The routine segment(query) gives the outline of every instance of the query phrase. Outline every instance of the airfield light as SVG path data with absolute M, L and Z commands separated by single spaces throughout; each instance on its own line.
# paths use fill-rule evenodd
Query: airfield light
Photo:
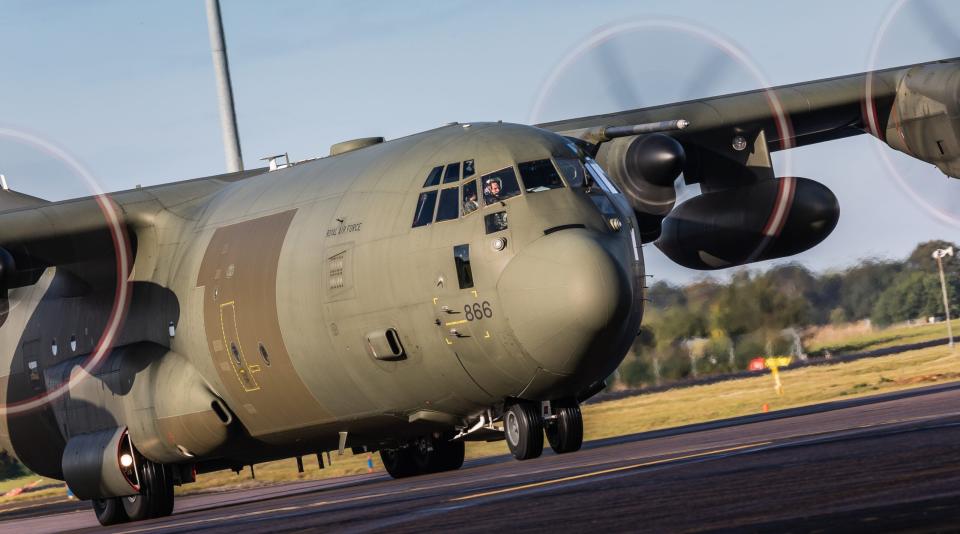
M 938 249 L 933 252 L 932 256 L 937 262 L 941 285 L 943 302 L 948 333 L 949 345 L 951 352 L 954 348 L 954 343 L 949 306 L 948 295 L 942 263 L 942 258 L 946 256 L 954 256 L 954 251 L 952 246 L 944 249 Z

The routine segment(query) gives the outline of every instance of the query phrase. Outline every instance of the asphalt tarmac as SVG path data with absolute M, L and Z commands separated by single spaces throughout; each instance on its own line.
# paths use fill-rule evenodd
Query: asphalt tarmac
M 923 389 L 590 442 L 580 452 L 559 456 L 548 453 L 536 460 L 517 462 L 506 456 L 468 462 L 460 471 L 400 480 L 377 474 L 179 498 L 172 517 L 116 526 L 109 532 L 256 532 L 337 530 L 346 532 L 483 531 L 538 532 L 701 531 L 798 532 L 960 531 L 960 384 L 956 384 Z M 100 531 L 88 503 L 32 504 L 0 507 L 0 532 Z

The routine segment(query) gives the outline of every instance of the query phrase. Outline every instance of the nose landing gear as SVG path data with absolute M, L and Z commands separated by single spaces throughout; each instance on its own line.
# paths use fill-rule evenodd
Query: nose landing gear
M 547 438 L 552 449 L 558 454 L 574 452 L 581 448 L 583 440 L 583 423 L 581 411 L 578 402 L 572 400 L 556 401 L 552 403 L 553 420 L 549 421 L 545 428 Z
M 581 449 L 583 438 L 583 423 L 579 404 L 573 399 L 565 399 L 542 404 L 528 401 L 517 401 L 510 405 L 503 416 L 505 438 L 511 453 L 520 461 L 539 457 L 542 453 L 544 442 L 543 438 L 545 433 L 552 449 L 558 454 L 573 452 Z

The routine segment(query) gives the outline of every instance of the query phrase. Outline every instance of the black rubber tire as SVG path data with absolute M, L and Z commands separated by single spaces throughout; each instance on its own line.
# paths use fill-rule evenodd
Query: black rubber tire
M 108 498 L 104 499 L 96 499 L 92 500 L 92 506 L 98 521 L 103 526 L 108 526 L 127 522 L 129 519 L 120 498 Z
M 465 445 L 462 440 L 450 441 L 448 436 L 443 436 L 434 442 L 434 457 L 431 466 L 431 472 L 441 472 L 457 470 L 461 468 L 463 464 L 465 455 Z
M 504 431 L 508 447 L 515 458 L 519 460 L 524 460 L 536 458 L 542 454 L 544 437 L 543 420 L 540 412 L 538 403 L 524 402 L 518 402 L 511 405 L 504 414 Z
M 413 452 L 412 447 L 389 449 L 381 449 L 380 452 L 381 459 L 388 474 L 397 479 L 404 478 L 419 474 Z
M 581 448 L 583 441 L 583 420 L 579 405 L 575 401 L 555 402 L 551 408 L 556 417 L 545 429 L 547 438 L 552 449 L 558 454 L 574 452 Z
M 140 467 L 140 494 L 132 496 L 120 498 L 127 516 L 130 520 L 135 521 L 168 516 L 172 513 L 174 498 L 173 481 L 169 468 L 144 460 Z

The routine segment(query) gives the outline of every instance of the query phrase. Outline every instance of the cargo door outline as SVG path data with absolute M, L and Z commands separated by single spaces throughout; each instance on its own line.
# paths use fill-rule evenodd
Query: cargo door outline
M 247 393 L 260 390 L 260 386 L 252 374 L 260 370 L 260 365 L 248 365 L 237 328 L 236 311 L 236 301 L 229 301 L 219 305 L 221 329 L 224 345 L 228 353 L 228 358 L 243 389 Z M 236 346 L 236 353 L 233 352 Z M 227 336 L 232 334 L 232 338 Z

